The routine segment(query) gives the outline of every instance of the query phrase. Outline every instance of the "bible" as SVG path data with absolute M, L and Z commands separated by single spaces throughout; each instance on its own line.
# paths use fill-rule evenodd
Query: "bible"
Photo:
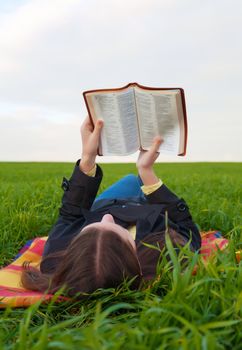
M 139 150 L 148 150 L 150 147 L 155 136 L 161 136 L 163 140 L 158 152 L 182 156 L 186 155 L 187 135 L 187 121 L 184 90 L 181 88 L 155 88 L 143 86 L 136 83 L 131 83 L 121 88 L 92 90 L 83 92 L 84 98 L 90 119 L 94 125 L 97 119 L 104 119 L 104 125 L 101 134 L 100 146 L 98 151 L 99 155 L 112 156 L 119 156 L 132 154 Z

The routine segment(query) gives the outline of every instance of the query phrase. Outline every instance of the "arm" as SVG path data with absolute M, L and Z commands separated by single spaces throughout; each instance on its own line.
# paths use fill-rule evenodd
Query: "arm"
M 100 135 L 103 124 L 103 120 L 98 120 L 93 129 L 93 127 L 88 116 L 84 121 L 81 127 L 82 149 L 82 157 L 77 163 L 70 180 L 64 179 L 62 186 L 65 191 L 62 200 L 62 206 L 60 210 L 61 215 L 72 220 L 81 216 L 81 208 L 89 209 L 93 203 L 99 188 L 102 178 L 102 173 L 101 169 L 98 165 L 94 176 L 87 176 L 94 167 L 99 143 Z
M 181 200 L 174 193 L 167 188 L 157 176 L 154 171 L 153 166 L 155 162 L 159 155 L 158 150 L 162 141 L 161 137 L 155 137 L 152 145 L 149 151 L 141 151 L 137 160 L 136 165 L 140 177 L 144 185 L 144 187 L 147 186 L 151 187 L 154 186 L 155 190 L 150 192 L 146 197 L 150 204 L 164 204 L 166 208 Z
M 91 177 L 86 174 L 80 169 L 82 160 L 78 160 L 73 171 L 72 175 L 70 179 L 63 178 L 62 187 L 64 191 L 62 198 L 62 205 L 60 209 L 60 216 L 67 221 L 72 221 L 82 216 L 82 209 L 89 209 L 92 205 L 97 193 L 103 176 L 101 168 L 98 165 L 97 167 L 95 176 Z
M 153 168 L 154 163 L 159 155 L 158 150 L 162 140 L 160 137 L 156 137 L 153 142 L 152 146 L 149 151 L 141 151 L 136 164 L 140 178 L 145 186 L 150 186 L 154 185 L 155 190 L 150 192 L 146 197 L 150 204 L 161 204 L 164 206 L 163 213 L 167 212 L 170 220 L 178 225 L 180 229 L 189 240 L 190 233 L 192 233 L 192 243 L 195 249 L 199 249 L 201 244 L 200 234 L 197 227 L 193 221 L 187 205 L 184 199 L 180 198 L 159 180 Z
M 71 177 L 68 181 L 65 177 L 61 185 L 64 190 L 64 193 L 62 199 L 62 205 L 59 212 L 60 214 L 58 219 L 49 234 L 48 240 L 45 245 L 44 254 L 45 255 L 61 250 L 65 249 L 67 245 L 83 224 L 85 220 L 83 213 L 83 209 L 90 209 L 98 191 L 102 178 L 102 172 L 101 167 L 97 166 L 95 177 L 88 176 L 87 173 L 95 166 L 95 162 L 99 141 L 100 134 L 103 123 L 101 120 L 97 122 L 94 128 L 93 128 L 88 117 L 81 126 L 82 146 L 82 157 L 80 161 L 78 159 Z

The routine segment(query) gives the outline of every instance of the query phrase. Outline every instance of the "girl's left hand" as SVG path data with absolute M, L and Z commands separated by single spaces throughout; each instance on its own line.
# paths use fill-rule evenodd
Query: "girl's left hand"
M 100 139 L 100 136 L 103 125 L 103 120 L 99 119 L 96 122 L 94 128 L 91 122 L 89 117 L 87 116 L 83 123 L 81 127 L 82 149 L 82 156 L 81 160 L 80 167 L 82 171 L 87 172 L 91 170 L 95 164 L 95 160 L 97 155 Z
M 140 151 L 136 164 L 136 167 L 139 169 L 152 169 L 153 166 L 155 162 L 159 155 L 159 151 L 158 151 L 160 146 L 163 141 L 163 140 L 160 136 L 156 136 L 154 139 L 152 144 L 149 150 L 147 151 L 143 151 L 145 150 Z
M 138 159 L 136 163 L 136 166 L 138 170 L 139 176 L 141 177 L 143 184 L 147 186 L 151 185 L 156 184 L 159 180 L 154 171 L 153 166 L 155 162 L 159 155 L 159 148 L 161 144 L 163 141 L 161 137 L 158 136 L 154 138 L 151 148 L 147 151 L 140 151 Z

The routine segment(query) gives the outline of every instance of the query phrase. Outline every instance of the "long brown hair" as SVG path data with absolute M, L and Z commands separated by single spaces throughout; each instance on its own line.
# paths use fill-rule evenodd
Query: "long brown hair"
M 104 231 L 99 228 L 86 228 L 85 232 L 81 233 L 74 238 L 66 250 L 46 257 L 42 262 L 42 272 L 25 264 L 21 279 L 23 286 L 27 289 L 53 293 L 62 288 L 64 288 L 69 296 L 73 296 L 77 293 L 90 293 L 100 288 L 110 288 L 119 286 L 125 279 L 129 280 L 133 279 L 130 288 L 138 289 L 142 279 L 140 266 L 136 252 L 130 243 L 125 241 L 113 231 Z M 54 262 L 55 268 L 50 268 Z M 49 272 L 47 268 L 49 265 Z
M 141 267 L 144 280 L 151 280 L 155 278 L 157 270 L 157 265 L 161 256 L 162 251 L 164 251 L 166 244 L 166 234 L 168 235 L 172 244 L 175 248 L 180 246 L 184 246 L 187 242 L 181 235 L 174 230 L 169 227 L 166 231 L 156 232 L 149 235 L 145 237 L 142 241 L 138 242 L 137 247 L 137 253 L 138 257 Z
M 157 264 L 161 256 L 161 252 L 165 246 L 165 234 L 168 233 L 173 246 L 184 246 L 186 242 L 179 233 L 169 228 L 168 231 L 158 232 L 150 234 L 142 241 L 138 243 L 136 252 L 129 242 L 127 242 L 114 232 L 110 231 L 104 231 L 99 228 L 87 228 L 76 237 L 72 241 L 65 251 L 50 255 L 43 259 L 41 271 L 26 264 L 23 265 L 24 269 L 22 276 L 22 285 L 27 289 L 53 293 L 64 287 L 68 296 L 73 296 L 77 293 L 91 293 L 100 288 L 110 288 L 119 286 L 126 279 L 133 279 L 130 287 L 137 290 L 144 280 L 153 280 L 156 276 L 156 272 Z M 159 249 L 153 249 L 148 246 L 153 246 Z

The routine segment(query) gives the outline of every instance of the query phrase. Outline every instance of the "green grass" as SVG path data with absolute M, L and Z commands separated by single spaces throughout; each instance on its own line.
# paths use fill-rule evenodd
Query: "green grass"
M 147 291 L 131 292 L 125 285 L 116 290 L 98 291 L 95 298 L 91 298 L 82 302 L 59 304 L 40 305 L 36 304 L 28 309 L 9 309 L 0 311 L 0 349 L 57 349 L 172 349 L 227 349 L 240 350 L 242 342 L 242 265 L 236 262 L 234 251 L 241 248 L 241 183 L 242 167 L 240 163 L 198 163 L 182 164 L 156 164 L 157 173 L 170 188 L 187 201 L 194 219 L 202 230 L 216 229 L 221 231 L 231 241 L 227 252 L 218 253 L 215 261 L 205 266 L 201 263 L 199 256 L 190 254 L 188 268 L 183 272 L 180 267 L 180 257 L 173 256 L 173 270 L 164 257 L 161 263 L 162 278 Z M 60 186 L 63 176 L 70 177 L 73 165 L 66 163 L 0 163 L 0 265 L 7 264 L 27 240 L 36 236 L 46 235 L 57 218 L 62 192 Z M 104 177 L 100 190 L 101 191 L 125 174 L 135 172 L 135 166 L 131 164 L 102 165 Z M 194 277 L 191 272 L 194 264 L 199 264 L 198 272 Z M 168 247 L 171 256 L 172 248 Z

